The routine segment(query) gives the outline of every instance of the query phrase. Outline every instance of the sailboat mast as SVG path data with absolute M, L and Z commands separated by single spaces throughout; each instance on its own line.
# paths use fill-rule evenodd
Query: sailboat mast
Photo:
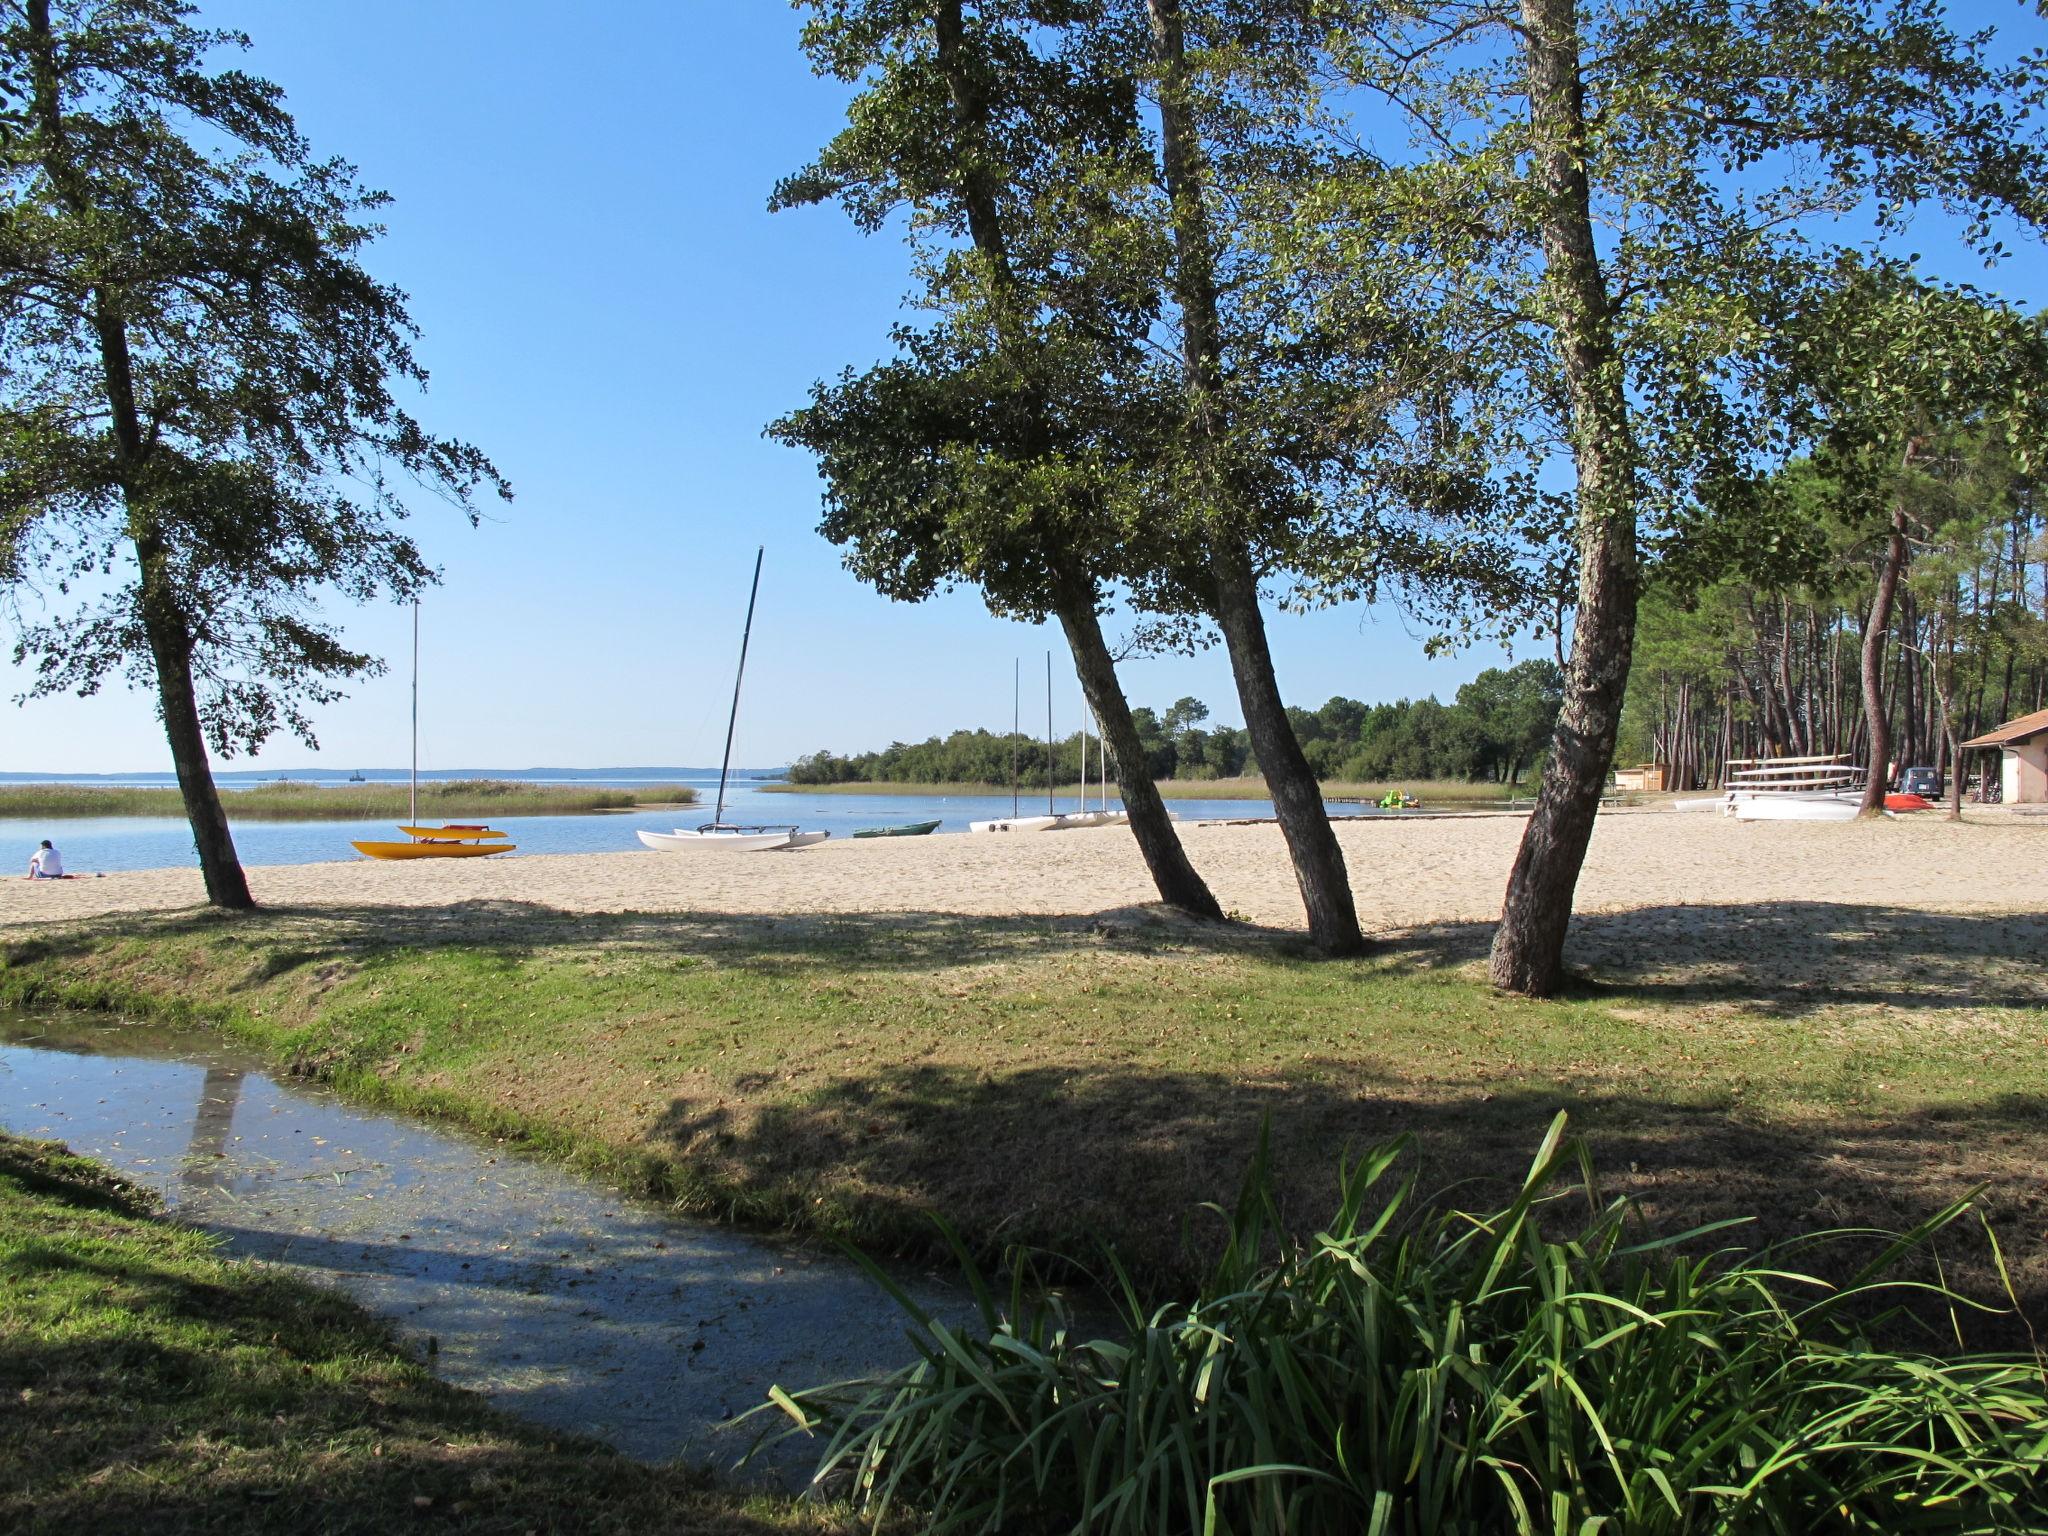
M 1046 653 L 1047 699 L 1047 724 L 1046 741 L 1047 747 L 1048 815 L 1057 815 L 1054 800 L 1055 775 L 1053 769 L 1054 750 L 1053 739 L 1052 659 L 1050 649 Z
M 757 548 L 757 557 L 745 623 L 722 763 L 714 825 L 722 824 L 730 760 L 736 725 L 736 718 L 756 601 L 765 545 Z
M 419 603 L 416 597 L 412 603 L 413 639 L 411 701 L 411 759 L 409 777 L 409 825 L 418 825 L 417 794 L 417 766 L 419 629 Z
M 1013 658 L 1013 728 L 1011 737 L 1012 755 L 1012 820 L 1016 819 L 1019 813 L 1019 740 L 1021 732 L 1021 658 Z

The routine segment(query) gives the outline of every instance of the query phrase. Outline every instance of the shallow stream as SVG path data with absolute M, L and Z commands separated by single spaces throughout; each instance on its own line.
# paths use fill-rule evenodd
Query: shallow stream
M 444 1378 L 534 1422 L 598 1437 L 643 1460 L 678 1457 L 730 1467 L 761 1422 L 721 1431 L 719 1422 L 764 1400 L 767 1389 L 829 1382 L 899 1364 L 908 1356 L 901 1312 L 854 1266 L 840 1258 L 685 1220 L 483 1137 L 350 1106 L 319 1086 L 274 1077 L 258 1060 L 203 1033 L 175 1033 L 101 1018 L 0 1012 L 0 1129 L 64 1142 L 160 1192 L 178 1218 L 221 1234 L 230 1253 L 290 1266 L 392 1319 Z M 800 1484 L 812 1454 L 790 1441 L 742 1475 Z M 930 1277 L 898 1277 L 926 1307 L 958 1314 L 961 1298 Z

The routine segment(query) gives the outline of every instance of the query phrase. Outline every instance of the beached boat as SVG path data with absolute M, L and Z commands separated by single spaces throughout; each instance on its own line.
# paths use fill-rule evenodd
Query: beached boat
M 828 839 L 829 831 L 803 832 L 794 825 L 731 825 L 722 821 L 739 703 L 765 549 L 759 548 L 744 626 L 713 822 L 691 829 L 676 828 L 671 834 L 637 830 L 638 839 L 649 849 L 664 852 L 724 852 L 785 851 L 811 846 Z
M 1736 819 L 1750 821 L 1763 820 L 1847 821 L 1855 819 L 1859 813 L 1859 799 L 1855 797 L 1780 793 L 1731 801 L 1731 810 Z
M 668 833 L 639 830 L 636 835 L 644 845 L 657 851 L 706 851 L 741 852 L 764 851 L 787 847 L 798 831 L 794 826 L 771 828 L 721 828 L 708 826 L 696 830 L 678 828 Z
M 516 845 L 508 841 L 510 834 L 479 824 L 450 824 L 435 828 L 409 824 L 398 827 L 409 839 L 405 842 L 372 840 L 352 841 L 351 846 L 362 854 L 376 860 L 397 861 L 438 858 L 477 858 L 516 851 Z M 409 822 L 417 823 L 419 604 L 413 603 L 412 752 L 409 774 Z M 358 772 L 350 782 L 366 782 Z
M 353 841 L 351 846 L 364 855 L 377 860 L 409 860 L 435 858 L 475 858 L 516 851 L 516 844 L 499 841 L 473 842 L 447 840 L 438 838 L 401 842 Z M 494 833 L 492 837 L 503 838 L 508 834 Z
M 468 841 L 502 839 L 509 838 L 510 834 L 492 829 L 482 824 L 446 824 L 439 827 L 411 826 L 401 825 L 398 829 L 411 838 L 430 841 Z
M 1054 814 L 978 820 L 970 822 L 970 831 L 977 833 L 1039 832 L 1058 829 L 1065 818 Z
M 881 827 L 865 828 L 853 831 L 850 835 L 855 839 L 923 836 L 934 832 L 942 823 L 938 820 L 919 822 Z

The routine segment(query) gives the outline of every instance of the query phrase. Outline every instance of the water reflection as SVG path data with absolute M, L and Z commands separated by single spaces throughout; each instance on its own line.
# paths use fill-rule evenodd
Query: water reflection
M 763 1400 L 768 1387 L 844 1379 L 896 1364 L 907 1354 L 900 1315 L 866 1277 L 836 1257 L 683 1220 L 557 1169 L 516 1157 L 501 1143 L 354 1109 L 314 1085 L 278 1080 L 210 1037 L 0 1012 L 0 1128 L 64 1142 L 160 1192 L 177 1215 L 221 1234 L 230 1253 L 291 1265 L 389 1317 L 419 1346 L 435 1339 L 438 1372 L 537 1422 L 596 1436 L 651 1461 L 681 1456 L 730 1464 L 746 1445 L 720 1421 Z M 800 1484 L 809 1458 L 794 1444 L 752 1474 Z M 904 1279 L 929 1307 L 959 1314 L 958 1296 L 928 1276 Z

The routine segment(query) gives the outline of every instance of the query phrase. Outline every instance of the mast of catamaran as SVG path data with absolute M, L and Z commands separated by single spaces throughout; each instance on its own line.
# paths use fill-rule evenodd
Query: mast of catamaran
M 1020 790 L 1019 771 L 1019 740 L 1021 732 L 1021 658 L 1013 658 L 1013 728 L 1011 737 L 1012 755 L 1012 820 L 1017 819 L 1020 810 L 1019 797 Z
M 1047 724 L 1046 743 L 1047 747 L 1048 815 L 1057 815 L 1054 800 L 1055 776 L 1053 769 L 1053 734 L 1052 657 L 1050 649 L 1046 653 L 1047 698 Z
M 745 623 L 722 763 L 714 825 L 722 825 L 724 804 L 739 701 L 762 565 L 766 546 L 757 549 L 757 557 Z
M 409 824 L 417 826 L 419 822 L 417 806 L 417 762 L 419 627 L 419 603 L 416 597 L 412 603 L 413 637 L 411 704 L 411 760 L 409 776 Z

